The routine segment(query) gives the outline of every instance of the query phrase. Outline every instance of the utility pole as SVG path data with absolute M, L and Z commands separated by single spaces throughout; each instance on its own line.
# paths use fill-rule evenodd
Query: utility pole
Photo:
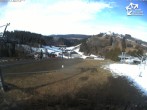
M 66 48 L 66 45 L 59 45 L 60 49 L 61 47 L 62 53 L 62 61 L 63 59 L 63 50 L 67 49 Z M 64 65 L 62 63 L 62 68 L 64 68 Z
M 5 90 L 4 81 L 2 70 L 2 67 L 0 65 L 0 90 L 4 91 Z M 7 28 L 10 24 L 10 23 L 5 24 L 7 25 L 0 26 L 0 28 L 5 26 L 4 33 L 3 31 L 2 38 L 5 37 L 5 33 Z
M 0 90 L 4 91 L 4 81 L 2 72 L 2 68 L 0 66 Z
M 0 26 L 1 27 L 5 26 L 4 32 L 2 36 L 3 37 L 4 37 L 7 27 L 11 24 L 9 23 L 5 24 L 7 25 Z
M 66 48 L 66 45 L 59 45 L 59 46 L 62 51 L 62 60 L 63 58 L 63 50 L 67 49 Z
M 123 52 L 122 51 L 121 59 L 121 63 L 124 63 L 125 61 L 125 56 L 126 58 L 125 54 L 127 53 Z

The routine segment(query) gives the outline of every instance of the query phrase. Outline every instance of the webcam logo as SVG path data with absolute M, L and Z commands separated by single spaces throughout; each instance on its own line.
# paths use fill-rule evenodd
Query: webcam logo
M 139 5 L 137 4 L 131 3 L 127 6 L 126 7 L 127 15 L 130 16 L 139 15 L 143 15 L 143 12 L 140 8 L 139 10 Z

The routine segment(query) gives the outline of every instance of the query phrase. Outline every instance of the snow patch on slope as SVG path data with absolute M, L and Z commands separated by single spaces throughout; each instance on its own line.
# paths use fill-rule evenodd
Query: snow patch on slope
M 109 64 L 111 65 L 107 66 L 107 70 L 108 68 L 112 73 L 114 77 L 121 76 L 125 76 L 131 81 L 133 81 L 135 86 L 141 90 L 144 94 L 145 95 L 147 95 L 147 86 L 146 82 L 147 78 L 147 65 L 143 64 L 136 65 L 124 64 Z

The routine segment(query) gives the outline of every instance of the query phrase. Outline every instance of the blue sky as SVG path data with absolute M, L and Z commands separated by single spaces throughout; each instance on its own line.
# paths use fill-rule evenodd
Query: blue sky
M 57 34 L 91 34 L 89 35 L 97 34 L 101 32 L 107 32 L 109 31 L 121 34 L 130 34 L 134 37 L 147 41 L 147 30 L 146 32 L 147 26 L 147 0 L 146 1 L 136 0 L 132 0 L 131 2 L 139 5 L 139 9 L 143 10 L 143 15 L 141 16 L 127 16 L 126 10 L 125 7 L 129 5 L 131 1 L 127 0 L 40 0 L 18 0 L 22 2 L 0 2 L 0 26 L 9 22 L 11 23 L 9 27 L 8 28 L 9 31 L 20 30 L 30 31 L 32 32 L 39 33 L 44 35 Z M 2 28 L 0 28 L 0 31 L 2 31 Z

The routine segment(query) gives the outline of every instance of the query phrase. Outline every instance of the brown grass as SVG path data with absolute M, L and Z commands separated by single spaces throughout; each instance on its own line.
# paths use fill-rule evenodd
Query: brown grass
M 57 109 L 61 110 L 70 109 L 74 110 L 89 109 L 93 110 L 97 108 L 101 108 L 101 110 L 106 109 L 105 106 L 114 110 L 117 108 L 123 108 L 119 110 L 125 110 L 125 107 L 129 101 L 134 101 L 133 104 L 138 104 L 138 100 L 139 101 L 144 104 L 142 97 L 136 88 L 132 87 L 128 81 L 124 78 L 120 78 L 116 79 L 112 77 L 110 72 L 101 68 L 102 65 L 110 63 L 112 61 L 105 61 L 83 60 L 78 61 L 74 60 L 71 61 L 69 60 L 64 62 L 65 68 L 62 69 L 60 65 L 58 69 L 50 69 L 48 73 L 18 74 L 9 74 L 5 75 L 5 81 L 8 86 L 7 91 L 4 95 L 8 103 L 4 103 L 1 107 L 6 108 L 9 104 L 9 108 L 12 109 L 12 108 L 16 110 L 21 108 L 23 110 L 44 110 Z M 45 65 L 41 67 L 43 68 L 47 66 L 44 66 L 50 63 L 45 61 Z M 28 65 L 26 65 L 27 71 L 31 71 L 32 69 L 29 70 Z M 63 62 L 58 61 L 57 60 L 58 64 L 63 64 Z M 49 65 L 55 66 L 55 62 Z M 8 71 L 17 67 L 13 67 Z M 35 67 L 37 65 L 34 63 Z M 25 68 L 25 65 L 22 66 Z M 129 105 L 132 106 L 134 105 Z M 129 110 L 131 109 L 126 109 Z
M 55 95 L 64 93 L 65 92 L 72 92 L 83 85 L 92 81 L 98 83 L 102 83 L 106 81 L 108 76 L 110 76 L 110 74 L 102 74 L 98 75 L 98 73 L 102 73 L 103 70 L 99 68 L 100 66 L 99 64 L 103 62 L 90 60 L 85 60 L 87 61 L 82 61 L 81 63 L 74 65 L 73 64 L 70 68 L 69 66 L 64 68 L 65 69 L 60 69 L 55 71 L 53 70 L 47 73 L 35 74 L 26 74 L 15 76 L 15 78 L 11 75 L 7 77 L 6 77 L 5 81 L 9 84 L 14 85 L 19 89 L 32 89 L 33 91 L 37 91 L 38 94 L 44 94 L 51 93 Z M 86 77 L 86 80 L 82 80 L 82 79 Z M 25 67 L 24 65 L 23 67 Z

